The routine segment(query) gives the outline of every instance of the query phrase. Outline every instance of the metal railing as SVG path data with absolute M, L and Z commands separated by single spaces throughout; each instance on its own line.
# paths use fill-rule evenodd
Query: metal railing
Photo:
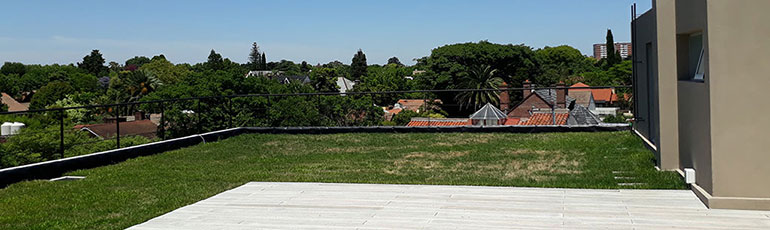
M 44 160 L 49 160 L 86 153 L 73 152 L 68 154 L 67 151 L 84 146 L 102 144 L 100 151 L 109 150 L 104 148 L 119 148 L 150 141 L 161 140 L 235 127 L 251 126 L 255 127 L 280 126 L 287 116 L 299 116 L 303 113 L 310 113 L 303 116 L 319 116 L 324 119 L 328 126 L 375 126 L 381 123 L 363 122 L 349 122 L 345 119 L 355 120 L 368 115 L 364 107 L 352 107 L 336 108 L 349 105 L 333 103 L 348 98 L 366 101 L 370 108 L 391 106 L 400 99 L 422 99 L 426 105 L 438 99 L 449 98 L 446 102 L 424 108 L 429 109 L 434 106 L 439 109 L 455 113 L 459 111 L 474 111 L 474 108 L 463 110 L 461 104 L 448 103 L 456 94 L 474 92 L 508 92 L 514 99 L 510 104 L 511 108 L 522 99 L 521 92 L 527 90 L 617 89 L 626 90 L 632 86 L 596 86 L 594 87 L 550 87 L 528 88 L 478 89 L 454 89 L 368 92 L 329 92 L 307 93 L 229 95 L 167 99 L 108 104 L 9 112 L 0 112 L 0 119 L 11 116 L 16 118 L 25 117 L 29 120 L 41 121 L 33 127 L 26 127 L 41 131 L 27 132 L 23 130 L 17 135 L 0 137 L 0 145 L 5 145 L 13 139 L 24 135 L 48 137 L 30 141 L 49 141 L 56 127 L 58 136 L 56 154 L 51 153 L 52 142 L 43 144 L 49 151 L 36 159 L 28 159 L 20 164 Z M 311 103 L 315 111 L 294 111 L 299 114 L 272 114 L 270 109 L 282 109 L 280 102 L 290 98 L 301 98 L 295 101 Z M 128 120 L 138 112 L 145 112 L 139 118 L 143 120 L 149 115 L 149 120 L 158 127 L 150 133 L 133 130 L 134 121 Z M 96 125 L 115 135 L 95 138 L 89 137 L 89 133 L 75 129 L 76 125 L 88 128 Z M 91 117 L 85 121 L 74 121 L 66 112 L 74 110 L 80 111 Z M 306 122 L 291 126 L 317 126 L 321 123 Z M 145 140 L 126 139 L 134 136 L 150 136 Z M 100 118 L 105 121 L 114 121 L 114 132 L 109 127 L 112 123 L 100 122 Z M 333 112 L 344 115 L 346 117 L 327 117 Z M 13 120 L 0 120 L 0 122 L 13 122 Z M 9 151 L 1 146 L 0 151 Z M 1 160 L 5 153 L 0 152 Z M 329 106 L 338 106 L 334 108 L 324 108 Z M 343 111 L 328 111 L 339 109 Z

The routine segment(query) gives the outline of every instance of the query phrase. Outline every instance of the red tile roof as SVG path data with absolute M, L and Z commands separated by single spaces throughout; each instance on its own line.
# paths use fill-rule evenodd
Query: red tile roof
M 551 113 L 534 113 L 528 120 L 520 122 L 519 125 L 554 125 L 554 122 Z M 567 113 L 556 113 L 556 125 L 566 125 L 569 114 Z
M 519 124 L 521 119 L 520 118 L 516 118 L 508 117 L 504 125 L 517 125 Z
M 595 101 L 601 101 L 608 102 L 612 103 L 617 101 L 617 94 L 614 93 L 613 89 L 606 88 L 604 89 L 569 89 L 572 91 L 591 91 L 593 95 Z M 570 86 L 571 88 L 580 87 L 591 87 L 581 82 Z
M 407 125 L 407 127 L 427 127 L 429 126 L 433 127 L 438 126 L 448 127 L 453 126 L 466 126 L 471 125 L 470 119 L 466 119 L 436 118 L 413 118 Z

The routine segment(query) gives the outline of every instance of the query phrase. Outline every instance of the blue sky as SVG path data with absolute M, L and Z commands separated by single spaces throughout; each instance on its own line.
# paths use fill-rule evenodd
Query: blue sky
M 253 0 L 232 1 L 172 0 L 153 0 L 116 1 L 102 0 L 63 1 L 25 0 L 4 3 L 0 13 L 0 62 L 12 61 L 33 64 L 74 63 L 79 61 L 93 49 L 99 49 L 107 60 L 121 63 L 133 56 L 151 56 L 162 53 L 171 61 L 177 63 L 195 63 L 205 61 L 211 48 L 234 61 L 245 63 L 252 42 L 256 41 L 272 62 L 283 59 L 314 64 L 338 60 L 348 64 L 357 49 L 363 49 L 370 64 L 383 64 L 389 57 L 396 56 L 403 62 L 411 64 L 413 59 L 429 55 L 431 49 L 447 44 L 485 40 L 497 43 L 525 44 L 537 48 L 545 46 L 571 45 L 590 55 L 592 44 L 604 42 L 606 29 L 613 29 L 616 41 L 629 41 L 630 5 L 638 1 L 640 14 L 650 8 L 650 0 L 437 0 L 421 1 L 326 0 L 320 1 L 278 0 L 269 1 Z

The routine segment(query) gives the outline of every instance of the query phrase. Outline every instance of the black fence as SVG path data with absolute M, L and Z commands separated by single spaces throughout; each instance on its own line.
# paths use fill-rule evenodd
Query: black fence
M 414 91 L 305 93 L 233 95 L 170 99 L 23 111 L 0 113 L 0 122 L 22 122 L 27 126 L 12 134 L 0 137 L 0 168 L 68 157 L 213 131 L 237 127 L 299 127 L 316 126 L 335 127 L 390 126 L 405 125 L 393 123 L 393 115 L 386 112 L 401 99 L 421 102 L 419 108 L 405 108 L 402 110 L 418 110 L 428 121 L 426 126 L 432 126 L 431 119 L 439 120 L 443 117 L 453 117 L 466 118 L 483 104 L 474 102 L 466 103 L 454 102 L 463 95 L 470 95 L 472 99 L 486 95 L 508 95 L 508 104 L 510 108 L 517 106 L 524 98 L 525 92 L 540 90 L 556 91 L 610 89 L 623 101 L 623 92 L 629 92 L 630 86 L 600 86 L 596 87 L 564 87 L 528 88 L 421 90 Z M 612 107 L 632 108 L 620 102 Z M 492 103 L 499 105 L 500 101 Z

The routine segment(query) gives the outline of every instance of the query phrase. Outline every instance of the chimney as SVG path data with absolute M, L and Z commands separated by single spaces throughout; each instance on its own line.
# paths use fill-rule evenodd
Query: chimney
M 560 81 L 560 82 L 556 84 L 556 87 L 560 89 L 556 89 L 557 99 L 556 97 L 557 108 L 566 108 L 566 99 L 567 91 L 565 83 L 562 81 Z
M 524 87 L 523 94 L 523 99 L 527 97 L 532 93 L 532 89 L 535 85 L 530 82 L 532 81 L 528 80 L 525 80 L 523 84 L 523 89 Z
M 503 82 L 499 87 L 501 91 L 499 95 L 500 99 L 500 110 L 501 110 L 506 113 L 509 111 L 510 107 L 510 100 L 509 91 L 507 91 L 508 87 L 507 83 Z

